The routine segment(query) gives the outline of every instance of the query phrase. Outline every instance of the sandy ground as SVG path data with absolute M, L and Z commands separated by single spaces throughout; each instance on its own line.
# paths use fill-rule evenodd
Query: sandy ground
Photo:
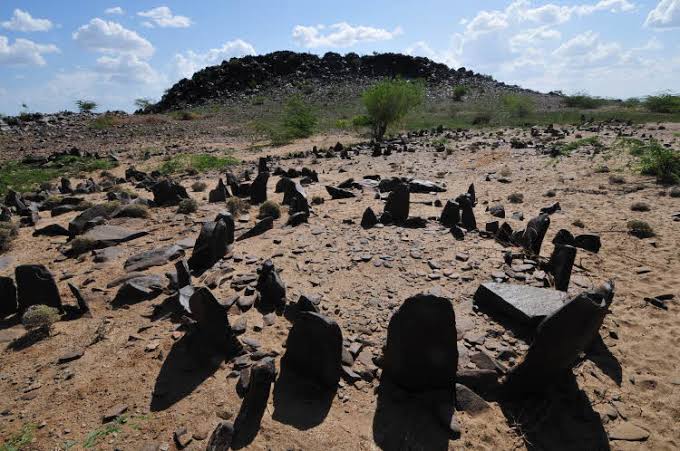
M 629 157 L 612 151 L 590 156 L 587 148 L 557 160 L 538 154 L 535 149 L 510 149 L 510 137 L 530 138 L 526 130 L 469 132 L 448 141 L 452 154 L 436 152 L 426 137 L 411 142 L 416 151 L 375 158 L 366 153 L 347 160 L 318 158 L 286 159 L 273 163 L 284 168 L 306 166 L 318 170 L 320 182 L 307 187 L 308 197 L 324 196 L 308 223 L 295 228 L 284 227 L 286 214 L 266 234 L 235 244 L 234 257 L 219 263 L 203 277 L 222 281 L 213 291 L 219 300 L 234 294 L 229 280 L 243 274 L 253 274 L 263 261 L 272 257 L 288 287 L 288 299 L 294 301 L 303 293 L 320 294 L 322 312 L 340 323 L 346 342 L 362 342 L 367 355 L 380 356 L 390 315 L 408 296 L 438 286 L 451 293 L 459 330 L 460 368 L 476 368 L 469 356 L 483 350 L 496 357 L 502 349 L 517 355 L 503 364 L 513 365 L 527 349 L 527 343 L 490 317 L 472 309 L 472 296 L 480 283 L 491 280 L 493 271 L 505 270 L 502 245 L 471 232 L 460 242 L 434 220 L 424 229 L 404 229 L 392 226 L 364 230 L 358 225 L 366 206 L 382 213 L 383 205 L 368 188 L 351 200 L 331 200 L 323 186 L 370 174 L 410 176 L 445 184 L 447 193 L 411 195 L 411 215 L 436 218 L 442 210 L 427 203 L 456 197 L 474 182 L 479 202 L 475 210 L 479 227 L 494 219 L 485 210 L 488 203 L 503 202 L 508 216 L 521 211 L 526 220 L 506 220 L 517 230 L 541 208 L 559 200 L 562 210 L 554 215 L 541 254 L 546 257 L 552 249 L 551 239 L 560 228 L 601 234 L 603 247 L 599 254 L 579 251 L 569 292 L 573 294 L 609 279 L 616 283 L 616 297 L 600 333 L 605 351 L 586 356 L 574 367 L 574 387 L 549 394 L 545 399 L 508 404 L 491 403 L 491 409 L 479 416 L 457 413 L 463 436 L 453 442 L 427 411 L 405 393 L 390 397 L 381 396 L 380 381 L 342 383 L 322 423 L 302 427 L 272 395 L 251 449 L 622 449 L 680 449 L 680 379 L 677 351 L 680 342 L 679 301 L 671 302 L 667 311 L 650 306 L 642 298 L 668 293 L 680 296 L 680 225 L 671 215 L 680 210 L 680 199 L 666 195 L 668 190 L 631 170 Z M 123 263 L 129 255 L 197 236 L 202 221 L 211 219 L 224 205 L 207 204 L 207 193 L 190 193 L 200 202 L 199 212 L 189 216 L 175 214 L 175 208 L 154 208 L 150 219 L 115 219 L 110 223 L 150 231 L 150 235 L 118 246 L 124 251 L 115 261 L 96 265 L 89 254 L 76 260 L 60 258 L 64 238 L 31 237 L 32 229 L 22 229 L 10 252 L 11 263 L 0 271 L 0 275 L 11 275 L 15 264 L 43 263 L 55 274 L 64 302 L 75 303 L 65 282 L 81 286 L 89 298 L 94 317 L 56 323 L 53 336 L 17 352 L 7 348 L 12 339 L 24 334 L 23 327 L 7 319 L 0 326 L 0 444 L 27 424 L 38 425 L 28 450 L 83 449 L 89 434 L 104 430 L 102 415 L 117 404 L 128 406 L 128 421 L 111 433 L 101 435 L 93 449 L 141 450 L 145 444 L 175 449 L 172 432 L 185 426 L 194 437 L 187 449 L 205 449 L 206 438 L 221 418 L 234 418 L 242 402 L 235 389 L 238 374 L 229 362 L 208 365 L 187 355 L 180 326 L 166 317 L 152 315 L 166 296 L 118 310 L 108 306 L 116 291 L 106 284 L 124 273 Z M 263 348 L 281 354 L 290 324 L 283 316 L 260 330 L 261 316 L 254 308 L 244 313 L 233 307 L 229 314 L 232 325 L 241 315 L 249 320 L 245 336 L 257 339 Z M 597 134 L 605 145 L 611 144 L 619 132 L 636 136 L 650 133 L 665 142 L 679 144 L 677 124 L 662 130 L 652 127 L 605 127 L 598 132 L 579 132 L 585 137 Z M 265 149 L 255 154 L 236 149 L 236 155 L 251 169 L 255 158 L 356 140 L 348 136 L 325 136 L 279 149 Z M 644 442 L 607 440 L 607 433 L 631 423 L 650 432 Z M 643 218 L 655 229 L 657 237 L 641 240 L 626 234 L 626 221 Z M 219 174 L 182 177 L 184 187 L 201 178 L 212 188 Z M 256 208 L 237 222 L 237 235 L 255 222 Z M 53 222 L 66 225 L 75 213 L 50 219 L 44 212 L 40 227 Z M 84 351 L 82 358 L 60 365 L 57 358 L 74 350 Z M 511 182 L 486 181 L 487 174 L 502 172 Z M 647 212 L 631 212 L 631 204 L 642 201 L 652 208 Z M 507 195 L 518 192 L 525 196 L 522 204 L 509 204 Z M 273 193 L 277 177 L 269 179 L 269 198 L 281 201 L 282 195 Z M 608 183 L 612 172 L 625 176 L 624 185 Z M 174 269 L 171 264 L 146 270 L 161 275 Z M 603 162 L 610 166 L 610 174 L 593 172 Z M 221 143 L 213 137 L 196 145 L 208 147 Z M 165 392 L 162 404 L 153 401 L 153 392 Z M 133 151 L 118 172 L 135 163 Z M 104 193 L 86 196 L 93 201 L 104 201 Z M 455 257 L 463 252 L 470 257 L 465 263 Z M 530 273 L 526 283 L 540 284 Z M 547 190 L 555 190 L 556 197 L 545 197 Z M 304 402 L 294 414 L 306 411 Z M 137 167 L 153 166 L 154 159 Z M 572 225 L 580 219 L 583 229 Z

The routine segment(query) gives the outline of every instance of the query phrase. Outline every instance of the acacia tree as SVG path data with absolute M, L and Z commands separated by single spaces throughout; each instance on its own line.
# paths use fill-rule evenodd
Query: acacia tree
M 97 109 L 98 106 L 96 102 L 92 101 L 84 100 L 78 100 L 77 102 L 76 100 L 76 105 L 81 113 L 90 113 Z
M 387 127 L 403 119 L 406 114 L 416 107 L 421 104 L 424 94 L 424 88 L 422 83 L 397 79 L 395 80 L 385 80 L 378 83 L 364 91 L 362 98 L 365 107 L 371 122 L 373 135 L 375 139 L 382 140 L 387 130 Z

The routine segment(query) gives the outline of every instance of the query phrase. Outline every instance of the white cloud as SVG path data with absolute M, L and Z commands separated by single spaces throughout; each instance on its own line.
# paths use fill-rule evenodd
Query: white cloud
M 123 15 L 124 13 L 124 9 L 118 6 L 117 6 L 115 7 L 108 8 L 105 10 L 105 14 L 112 15 Z
M 36 43 L 26 39 L 15 39 L 14 44 L 10 44 L 8 38 L 4 36 L 0 36 L 0 66 L 43 66 L 47 63 L 42 55 L 50 53 L 58 53 L 59 49 L 55 45 L 49 44 L 45 45 Z
M 449 67 L 456 68 L 460 65 L 451 52 L 439 52 L 431 48 L 429 44 L 424 41 L 419 41 L 403 50 L 403 54 L 414 56 L 420 56 L 428 58 L 433 61 L 445 64 Z
M 226 42 L 222 47 L 211 49 L 204 53 L 198 53 L 191 50 L 180 54 L 176 54 L 174 58 L 175 69 L 178 76 L 185 78 L 189 78 L 197 71 L 207 66 L 218 64 L 225 60 L 235 57 L 239 57 L 256 54 L 256 50 L 251 44 L 240 39 Z
M 680 28 L 680 0 L 661 0 L 657 6 L 648 14 L 644 26 L 659 29 L 663 29 Z
M 47 19 L 43 19 L 33 18 L 29 13 L 15 8 L 12 18 L 8 21 L 1 22 L 2 27 L 13 31 L 30 32 L 46 31 L 50 30 L 53 26 L 52 22 Z
M 340 22 L 327 27 L 323 25 L 311 26 L 306 26 L 298 25 L 294 27 L 292 35 L 297 44 L 307 48 L 332 47 L 350 47 L 360 43 L 368 42 L 385 41 L 390 40 L 404 32 L 399 26 L 391 31 L 383 29 L 365 26 L 353 26 L 345 22 Z M 327 30 L 327 34 L 322 33 Z
M 103 56 L 97 59 L 95 70 L 107 77 L 110 81 L 123 84 L 132 83 L 154 84 L 164 80 L 150 65 L 147 61 L 142 60 L 135 55 L 125 54 L 113 57 L 109 56 Z
M 513 50 L 515 50 L 526 47 L 530 47 L 541 43 L 545 41 L 556 40 L 561 39 L 561 33 L 553 28 L 545 26 L 537 28 L 524 30 L 513 36 L 510 40 L 510 45 Z
M 153 26 L 152 22 L 156 25 L 163 28 L 167 27 L 172 28 L 183 28 L 190 27 L 192 23 L 191 19 L 187 17 L 178 15 L 173 15 L 171 9 L 166 6 L 161 6 L 148 11 L 138 12 L 138 16 L 144 17 L 151 20 L 144 22 L 145 26 Z
M 115 22 L 105 21 L 99 18 L 94 18 L 87 24 L 80 27 L 77 31 L 73 33 L 73 39 L 85 48 L 99 52 L 120 54 L 121 53 L 134 55 L 141 58 L 147 58 L 153 55 L 155 49 L 151 43 L 134 32 L 125 28 L 121 25 Z

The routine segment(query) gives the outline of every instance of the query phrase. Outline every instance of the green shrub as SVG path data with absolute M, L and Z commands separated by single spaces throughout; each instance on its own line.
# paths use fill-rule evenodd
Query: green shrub
M 22 316 L 21 320 L 24 327 L 28 330 L 40 329 L 46 331 L 51 330 L 52 325 L 61 318 L 57 309 L 46 305 L 38 304 L 40 305 L 35 305 L 29 306 Z
M 128 204 L 123 206 L 117 216 L 119 217 L 138 218 L 149 218 L 149 210 L 147 206 L 142 204 Z
M 677 95 L 669 93 L 665 93 L 659 95 L 647 97 L 644 102 L 645 107 L 650 111 L 657 113 L 680 113 L 680 95 Z
M 174 111 L 169 114 L 174 120 L 189 121 L 200 119 L 200 114 L 193 111 L 180 110 L 178 111 Z
M 0 254 L 8 250 L 11 242 L 15 239 L 18 233 L 17 226 L 10 222 L 0 222 Z
M 669 190 L 669 194 L 671 198 L 680 198 L 680 187 L 676 186 L 674 187 L 673 187 Z
M 472 125 L 486 125 L 490 124 L 492 119 L 492 114 L 489 112 L 484 112 L 486 111 L 482 112 L 479 112 L 474 115 L 472 119 Z
M 134 100 L 134 102 L 135 106 L 142 111 L 147 109 L 148 108 L 154 104 L 153 100 L 149 98 L 138 98 Z
M 520 118 L 526 118 L 534 112 L 535 104 L 532 98 L 524 95 L 512 94 L 506 94 L 502 99 L 503 108 L 511 117 Z
M 75 102 L 75 103 L 81 113 L 90 113 L 97 109 L 98 106 L 96 102 L 92 101 L 84 100 L 79 100 Z
M 81 237 L 77 237 L 70 242 L 71 248 L 71 253 L 74 255 L 80 255 L 87 252 L 97 249 L 98 245 L 97 241 L 87 238 Z
M 453 93 L 453 100 L 457 102 L 462 101 L 463 97 L 467 94 L 467 89 L 464 85 L 459 85 L 454 88 Z
M 524 199 L 524 198 L 523 194 L 519 193 L 511 193 L 507 198 L 509 202 L 514 204 L 523 203 Z
M 648 204 L 644 202 L 635 202 L 630 207 L 632 211 L 642 212 L 646 212 L 651 210 Z
M 293 96 L 287 101 L 282 114 L 282 127 L 287 137 L 292 139 L 305 138 L 311 136 L 314 132 L 318 121 L 314 109 L 309 105 L 299 96 Z
M 371 120 L 374 138 L 381 140 L 387 131 L 387 127 L 401 120 L 408 113 L 413 109 L 422 103 L 424 95 L 424 86 L 420 83 L 407 81 L 406 80 L 388 80 L 382 81 L 367 89 L 362 95 L 362 99 Z
M 588 109 L 595 109 L 605 104 L 607 102 L 603 99 L 598 97 L 594 97 L 584 93 L 578 93 L 571 96 L 566 96 L 564 100 L 566 106 L 571 108 Z
M 559 154 L 564 155 L 568 155 L 572 152 L 582 147 L 589 146 L 593 147 L 598 150 L 604 148 L 604 145 L 599 141 L 598 137 L 594 136 L 588 138 L 578 139 L 565 144 L 560 145 L 558 148 Z
M 268 200 L 260 205 L 259 210 L 259 218 L 271 217 L 274 219 L 280 218 L 281 214 L 281 210 L 279 204 L 272 200 Z
M 120 122 L 114 115 L 108 114 L 104 114 L 99 116 L 92 121 L 89 126 L 90 128 L 100 130 L 107 129 L 119 124 Z
M 184 199 L 178 204 L 177 214 L 190 214 L 196 212 L 198 208 L 198 203 L 193 199 Z
M 680 153 L 672 149 L 665 147 L 658 143 L 653 143 L 645 148 L 640 158 L 640 170 L 643 175 L 651 175 L 656 177 L 657 182 L 665 184 L 675 184 L 680 182 Z
M 623 106 L 627 108 L 635 108 L 639 107 L 642 103 L 642 101 L 638 98 L 631 98 L 624 100 L 622 103 Z
M 627 223 L 628 233 L 639 238 L 649 238 L 655 236 L 655 233 L 652 227 L 647 223 L 643 221 L 639 220 L 632 220 Z
M 228 198 L 226 202 L 226 206 L 230 213 L 234 216 L 236 216 L 247 213 L 249 211 L 250 207 L 249 203 L 238 197 L 235 196 Z
M 352 124 L 353 126 L 358 128 L 365 127 L 371 127 L 373 126 L 371 118 L 367 115 L 357 115 L 352 118 Z

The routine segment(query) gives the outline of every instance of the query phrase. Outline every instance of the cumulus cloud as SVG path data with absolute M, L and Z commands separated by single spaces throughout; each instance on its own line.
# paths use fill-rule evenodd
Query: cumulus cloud
M 190 50 L 184 53 L 176 54 L 174 58 L 175 69 L 178 75 L 183 78 L 189 78 L 197 71 L 207 66 L 218 64 L 225 60 L 235 57 L 239 57 L 256 54 L 256 50 L 251 44 L 240 39 L 226 42 L 222 47 L 211 49 L 203 53 L 200 53 Z
M 149 21 L 145 21 L 144 25 L 148 27 L 158 26 L 162 28 L 183 28 L 190 27 L 192 23 L 191 19 L 185 16 L 173 15 L 171 9 L 166 6 L 162 6 L 146 11 L 138 12 L 137 15 L 149 19 Z
M 15 8 L 12 18 L 10 20 L 2 22 L 1 24 L 3 28 L 14 31 L 27 32 L 42 32 L 50 30 L 53 26 L 52 22 L 50 20 L 46 19 L 33 18 L 29 13 Z
M 106 76 L 111 81 L 118 83 L 134 83 L 153 84 L 162 80 L 162 78 L 151 66 L 148 62 L 141 59 L 135 55 L 127 54 L 122 54 L 114 57 L 110 56 L 103 56 L 97 59 L 95 71 Z
M 73 39 L 85 48 L 90 50 L 107 53 L 113 53 L 130 54 L 142 58 L 147 58 L 153 55 L 155 49 L 151 43 L 140 36 L 135 32 L 127 29 L 118 23 L 109 21 L 105 21 L 99 18 L 94 18 L 87 24 L 80 27 L 77 31 L 73 33 Z
M 0 36 L 0 66 L 43 66 L 47 63 L 42 55 L 50 53 L 58 53 L 59 49 L 55 45 L 49 44 L 38 44 L 30 40 L 17 38 L 12 45 L 6 36 Z
M 680 28 L 680 0 L 661 0 L 654 10 L 649 12 L 644 25 L 647 27 L 658 29 L 665 29 Z
M 445 64 L 450 67 L 456 68 L 460 65 L 451 52 L 442 52 L 432 49 L 428 43 L 424 41 L 418 41 L 403 50 L 403 54 L 414 56 L 420 56 L 428 58 L 433 61 Z
M 115 7 L 108 8 L 105 10 L 105 14 L 112 15 L 123 15 L 124 13 L 124 9 L 118 6 L 117 6 Z
M 391 31 L 383 29 L 366 26 L 353 26 L 345 22 L 340 22 L 327 27 L 323 25 L 309 26 L 298 25 L 294 27 L 292 34 L 293 38 L 297 44 L 307 48 L 313 48 L 326 47 L 331 48 L 335 47 L 340 48 L 353 46 L 359 43 L 382 41 L 390 40 L 404 32 L 400 26 Z

